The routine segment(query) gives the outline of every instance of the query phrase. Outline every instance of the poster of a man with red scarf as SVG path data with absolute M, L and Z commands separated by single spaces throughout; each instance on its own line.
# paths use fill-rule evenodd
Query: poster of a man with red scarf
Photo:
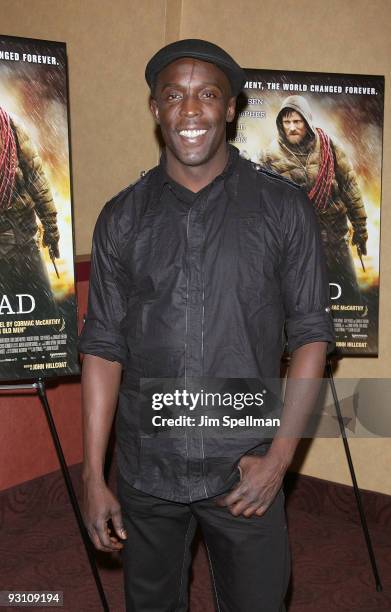
M 77 336 L 69 156 L 68 127 L 66 44 L 5 36 L 0 36 L 0 380 L 39 378 L 78 373 L 76 344 Z
M 285 177 L 305 189 L 317 217 L 329 274 L 331 304 L 337 340 L 337 351 L 343 355 L 378 355 L 379 264 L 382 142 L 384 107 L 384 77 L 371 76 L 275 71 L 247 69 L 247 81 L 239 103 L 237 122 L 231 140 L 243 156 L 265 169 Z

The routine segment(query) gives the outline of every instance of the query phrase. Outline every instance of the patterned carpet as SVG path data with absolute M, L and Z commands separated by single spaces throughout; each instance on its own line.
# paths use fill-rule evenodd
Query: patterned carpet
M 287 604 L 290 612 L 391 612 L 391 503 L 390 497 L 363 491 L 363 501 L 383 587 L 383 593 L 377 593 L 352 491 L 349 487 L 328 483 L 312 478 L 290 474 L 287 479 L 287 506 L 293 562 L 293 571 Z M 61 590 L 64 594 L 64 605 L 61 609 L 68 612 L 85 612 L 102 610 L 95 585 L 61 475 L 57 472 L 0 493 L 0 590 Z M 195 550 L 191 585 L 190 612 L 214 612 L 214 605 L 206 555 L 202 543 L 197 539 L 194 546 Z M 111 612 L 124 612 L 122 581 L 120 559 L 97 553 L 99 569 Z M 80 493 L 80 466 L 73 466 L 71 473 L 76 491 Z

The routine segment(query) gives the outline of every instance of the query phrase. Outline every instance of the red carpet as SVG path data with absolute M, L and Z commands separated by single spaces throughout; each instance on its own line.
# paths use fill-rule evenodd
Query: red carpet
M 293 571 L 288 600 L 288 612 L 391 612 L 391 505 L 389 496 L 363 492 L 363 500 L 383 587 L 383 593 L 377 593 L 352 491 L 349 487 L 327 483 L 308 477 L 289 475 L 287 483 L 287 506 L 293 561 Z M 100 603 L 62 477 L 59 472 L 0 493 L 0 590 L 62 590 L 64 594 L 64 605 L 61 609 L 67 612 L 101 611 Z M 202 544 L 197 540 L 192 576 L 190 612 L 214 612 L 213 599 L 206 556 Z M 122 581 L 120 560 L 97 553 L 99 569 L 111 610 L 115 612 L 124 612 Z M 76 490 L 80 492 L 80 465 L 70 469 Z

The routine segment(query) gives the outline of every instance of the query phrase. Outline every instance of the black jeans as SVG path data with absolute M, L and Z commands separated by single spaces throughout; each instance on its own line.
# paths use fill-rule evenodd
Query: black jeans
M 284 612 L 284 601 L 290 575 L 290 558 L 284 504 L 284 496 L 281 490 L 263 517 L 233 517 L 226 508 L 217 507 L 215 498 L 198 501 L 190 504 L 176 503 L 151 496 L 134 489 L 119 475 L 118 492 L 128 537 L 123 553 L 126 605 L 127 612 L 185 612 L 188 608 L 188 577 L 191 560 L 190 549 L 197 522 L 201 527 L 209 559 L 217 612 Z

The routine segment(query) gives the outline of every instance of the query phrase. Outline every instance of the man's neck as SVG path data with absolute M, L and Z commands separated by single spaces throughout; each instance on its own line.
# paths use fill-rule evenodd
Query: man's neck
M 229 149 L 227 145 L 225 150 L 211 162 L 206 163 L 198 166 L 189 166 L 182 164 L 172 155 L 170 151 L 166 150 L 166 172 L 173 180 L 191 191 L 196 193 L 208 185 L 218 176 L 224 171 L 229 157 Z

